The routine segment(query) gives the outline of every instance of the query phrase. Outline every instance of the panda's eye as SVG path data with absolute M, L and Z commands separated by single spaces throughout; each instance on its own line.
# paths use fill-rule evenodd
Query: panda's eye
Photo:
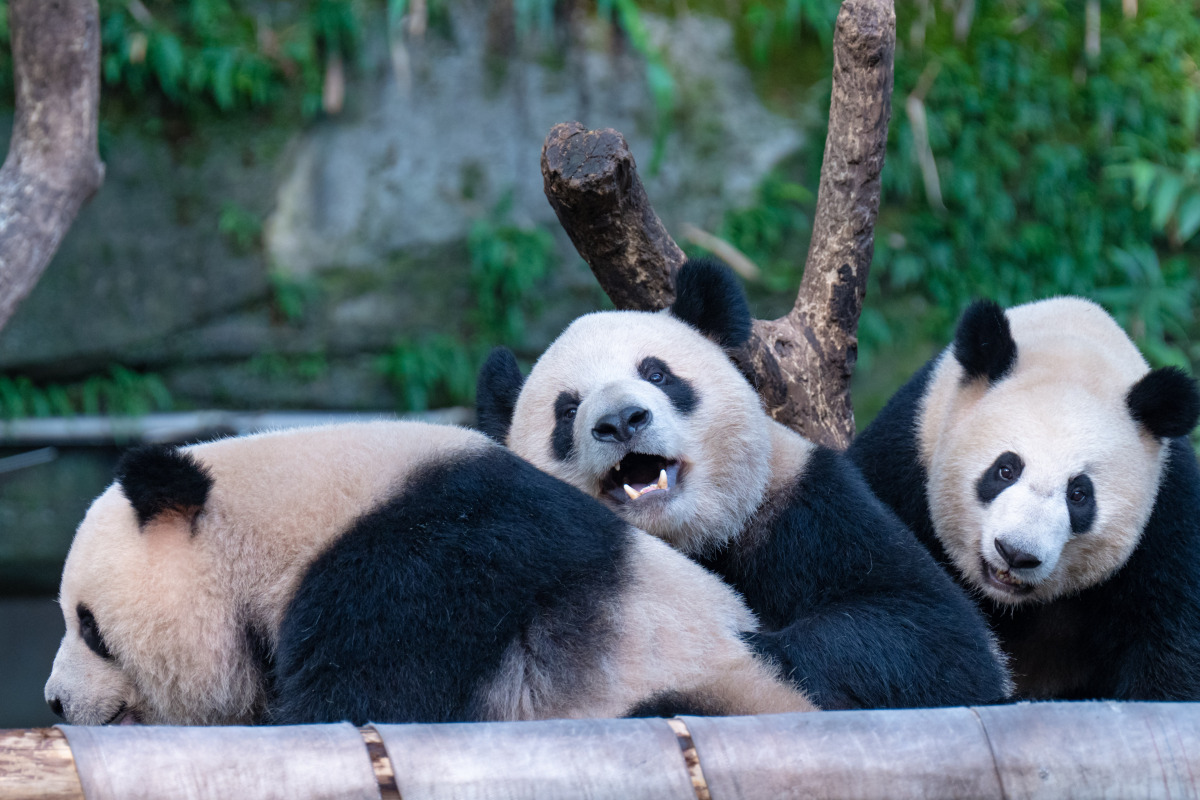
M 561 412 L 561 416 L 563 419 L 572 420 L 576 418 L 578 410 L 577 407 L 572 406 L 566 408 Z
M 1015 472 L 1010 464 L 1004 463 L 999 466 L 997 473 L 1000 478 L 1005 481 L 1012 481 L 1015 476 Z
M 110 661 L 113 657 L 105 643 L 93 614 L 85 605 L 79 604 L 76 609 L 81 637 L 90 649 L 102 658 Z
M 665 381 L 665 376 L 660 372 L 657 371 L 650 374 L 647 378 L 648 381 L 654 384 L 661 384 Z
M 1085 502 L 1089 499 L 1089 493 L 1085 487 L 1079 484 L 1075 484 L 1068 487 L 1068 497 L 1069 501 L 1075 504 L 1081 504 Z

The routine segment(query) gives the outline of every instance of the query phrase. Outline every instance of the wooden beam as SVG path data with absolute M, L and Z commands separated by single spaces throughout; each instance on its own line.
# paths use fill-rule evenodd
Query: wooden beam
M 782 797 L 873 799 L 1001 798 L 1190 797 L 1200 795 L 1200 704 L 1188 703 L 1028 703 L 982 707 L 828 712 L 721 718 L 551 720 L 538 722 L 373 726 L 357 730 L 348 725 L 206 728 L 158 727 L 64 728 L 71 751 L 59 730 L 0 731 L 0 800 L 82 797 L 81 784 L 97 796 L 157 798 L 308 798 L 336 796 L 451 799 L 612 797 L 696 800 L 707 793 L 720 800 L 755 800 Z

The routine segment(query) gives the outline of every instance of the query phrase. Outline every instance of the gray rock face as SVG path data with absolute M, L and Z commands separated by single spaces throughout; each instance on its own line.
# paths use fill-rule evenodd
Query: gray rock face
M 517 36 L 496 17 L 505 4 L 466 0 L 445 5 L 447 17 L 418 40 L 389 41 L 382 15 L 368 36 L 361 70 L 352 73 L 346 111 L 299 132 L 240 120 L 208 124 L 177 138 L 144 135 L 128 123 L 105 130 L 103 153 L 108 169 L 105 185 L 80 216 L 41 282 L 0 335 L 0 372 L 66 382 L 121 364 L 157 373 L 183 407 L 367 409 L 399 405 L 394 383 L 380 377 L 377 357 L 400 341 L 419 342 L 432 334 L 469 335 L 473 324 L 467 232 L 510 196 L 510 222 L 555 231 L 551 273 L 543 287 L 541 309 L 527 324 L 526 352 L 536 353 L 573 317 L 597 307 L 602 295 L 556 222 L 542 191 L 539 154 L 545 134 L 557 122 L 577 118 L 590 127 L 616 127 L 629 137 L 656 208 L 670 229 L 685 221 L 715 228 L 725 210 L 747 204 L 766 170 L 801 146 L 796 124 L 767 111 L 755 96 L 749 74 L 736 60 L 728 23 L 695 15 L 673 20 L 646 18 L 647 27 L 676 79 L 675 105 L 661 170 L 649 175 L 656 113 L 646 85 L 646 66 L 611 26 L 592 20 L 574 30 Z M 264 221 L 262 247 L 237 246 L 219 227 L 230 206 L 253 225 Z M 302 314 L 282 314 L 272 269 L 302 289 Z
M 613 127 L 625 133 L 645 172 L 653 149 L 655 114 L 639 56 L 614 44 L 610 28 L 594 20 L 585 28 L 584 47 L 564 64 L 547 64 L 548 47 L 532 39 L 499 67 L 489 49 L 489 16 L 478 2 L 450 3 L 451 36 L 428 32 L 422 41 L 375 42 L 369 53 L 368 79 L 355 90 L 362 96 L 355 109 L 306 133 L 298 143 L 267 228 L 267 245 L 273 261 L 299 274 L 334 266 L 367 266 L 392 251 L 462 239 L 473 220 L 511 191 L 518 221 L 555 222 L 541 189 L 540 152 L 545 133 L 556 123 L 577 118 L 590 128 Z M 647 19 L 649 32 L 676 76 L 676 110 L 661 171 L 643 176 L 648 191 L 668 227 L 684 221 L 713 225 L 725 209 L 746 205 L 763 173 L 801 144 L 795 125 L 767 111 L 754 94 L 747 71 L 736 62 L 730 26 L 723 21 L 692 15 L 675 20 Z

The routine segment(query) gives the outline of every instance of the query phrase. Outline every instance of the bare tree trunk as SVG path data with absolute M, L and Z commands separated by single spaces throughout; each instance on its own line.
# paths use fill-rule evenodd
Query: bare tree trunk
M 105 169 L 99 159 L 97 145 L 100 50 L 97 0 L 10 0 L 9 13 L 16 88 L 15 120 L 9 153 L 0 172 L 0 330 L 35 285 L 82 205 L 99 189 Z
M 796 303 L 788 315 L 773 321 L 755 320 L 752 338 L 738 358 L 742 367 L 757 387 L 771 416 L 816 442 L 844 448 L 853 436 L 854 424 L 849 383 L 857 357 L 856 332 L 870 264 L 891 105 L 895 40 L 895 16 L 892 0 L 845 0 L 838 17 L 834 41 L 834 72 L 829 127 L 821 174 L 813 235 Z M 665 307 L 673 298 L 673 278 L 684 257 L 652 209 L 623 136 L 614 130 L 589 131 L 577 121 L 554 126 L 543 149 L 542 164 L 546 195 L 577 248 L 617 308 L 654 309 Z

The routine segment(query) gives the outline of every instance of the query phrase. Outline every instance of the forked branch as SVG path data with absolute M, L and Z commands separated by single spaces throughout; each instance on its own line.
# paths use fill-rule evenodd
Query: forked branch
M 794 309 L 778 320 L 756 320 L 752 337 L 738 357 L 744 371 L 754 381 L 771 416 L 823 445 L 845 447 L 853 436 L 854 424 L 849 385 L 857 357 L 857 328 L 870 264 L 891 105 L 895 43 L 895 16 L 892 0 L 845 0 L 835 25 L 832 100 L 812 240 Z M 542 165 L 546 194 L 560 221 L 617 308 L 656 309 L 667 306 L 673 298 L 673 278 L 684 257 L 652 209 L 623 136 L 614 130 L 591 131 L 573 121 L 553 127 L 543 148 Z

